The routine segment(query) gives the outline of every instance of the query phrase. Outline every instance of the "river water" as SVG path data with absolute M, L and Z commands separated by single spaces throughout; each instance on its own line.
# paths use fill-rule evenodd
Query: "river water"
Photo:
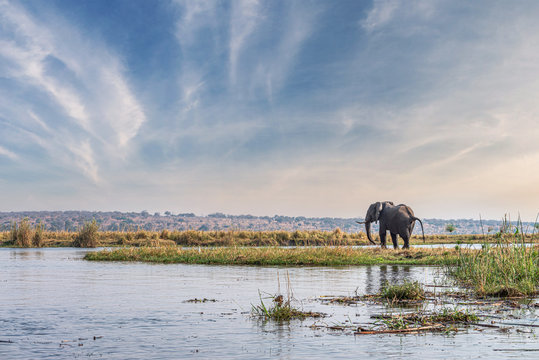
M 414 335 L 347 335 L 340 331 L 310 328 L 314 324 L 371 323 L 370 315 L 387 312 L 383 305 L 361 304 L 357 306 L 325 305 L 316 299 L 324 295 L 347 295 L 375 293 L 384 281 L 414 279 L 426 284 L 439 284 L 441 275 L 436 267 L 404 266 L 374 266 L 330 268 L 300 267 L 291 268 L 189 265 L 180 264 L 168 265 L 133 263 L 104 263 L 83 261 L 82 257 L 87 250 L 66 248 L 28 249 L 4 249 L 0 250 L 0 359 L 70 359 L 74 358 L 107 359 L 172 359 L 185 358 L 208 359 L 222 358 L 259 359 L 273 358 L 294 359 L 360 358 L 379 359 L 395 358 L 454 359 L 538 359 L 539 341 L 534 333 L 512 331 L 504 333 L 489 329 L 482 331 L 471 329 L 455 335 L 430 334 Z M 277 294 L 280 278 L 280 291 L 286 293 L 286 276 L 289 276 L 296 307 L 327 313 L 328 317 L 321 320 L 311 319 L 280 324 L 260 321 L 250 316 L 251 305 L 260 303 L 259 292 Z M 524 320 L 529 323 L 537 320 L 534 314 L 527 312 Z M 196 303 L 187 301 L 195 298 L 216 300 Z

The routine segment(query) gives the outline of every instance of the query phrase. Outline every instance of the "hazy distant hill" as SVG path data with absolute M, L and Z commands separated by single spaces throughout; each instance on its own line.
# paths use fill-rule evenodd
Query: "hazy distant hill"
M 101 225 L 101 230 L 134 230 L 138 229 L 153 230 L 167 229 L 172 230 L 221 230 L 234 229 L 257 230 L 324 230 L 331 231 L 338 227 L 342 230 L 348 232 L 364 231 L 364 227 L 355 222 L 362 218 L 318 218 L 275 216 L 230 215 L 216 213 L 205 216 L 198 216 L 192 213 L 174 214 L 167 212 L 163 215 L 158 213 L 152 214 L 145 211 L 139 213 L 133 212 L 100 212 L 78 211 L 27 211 L 23 212 L 0 212 L 0 230 L 5 231 L 9 230 L 13 221 L 19 221 L 24 218 L 28 218 L 31 223 L 41 222 L 47 230 L 60 230 L 75 231 L 86 221 L 94 219 Z M 502 221 L 494 220 L 482 220 L 482 227 L 480 221 L 468 219 L 447 220 L 439 219 L 423 219 L 426 234 L 441 234 L 448 233 L 445 229 L 448 224 L 453 224 L 455 228 L 454 234 L 478 234 L 498 231 Z M 533 223 L 524 223 L 524 229 L 532 233 Z M 421 233 L 417 223 L 414 233 Z

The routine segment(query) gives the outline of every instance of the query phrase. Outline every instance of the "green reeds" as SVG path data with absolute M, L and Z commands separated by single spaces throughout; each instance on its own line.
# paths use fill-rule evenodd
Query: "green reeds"
M 448 272 L 461 283 L 471 288 L 478 296 L 499 296 L 504 297 L 536 295 L 539 282 L 539 256 L 537 247 L 529 247 L 517 243 L 507 244 L 500 243 L 496 245 L 486 245 L 479 251 L 475 253 L 464 252 L 460 253 L 458 260 L 454 267 L 448 268 Z
M 539 248 L 535 246 L 527 246 L 526 241 L 527 237 L 519 219 L 515 227 L 505 217 L 499 232 L 495 234 L 496 244 L 483 244 L 482 249 L 475 253 L 468 252 L 464 253 L 459 251 L 459 258 L 455 266 L 448 269 L 448 273 L 461 283 L 471 288 L 479 296 L 491 296 L 508 297 L 529 296 L 537 293 L 539 282 Z

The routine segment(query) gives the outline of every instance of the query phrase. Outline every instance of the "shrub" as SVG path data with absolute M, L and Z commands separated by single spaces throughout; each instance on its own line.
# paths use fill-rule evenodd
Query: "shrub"
M 163 239 L 169 239 L 170 235 L 170 233 L 167 229 L 163 229 L 160 234 L 160 238 Z

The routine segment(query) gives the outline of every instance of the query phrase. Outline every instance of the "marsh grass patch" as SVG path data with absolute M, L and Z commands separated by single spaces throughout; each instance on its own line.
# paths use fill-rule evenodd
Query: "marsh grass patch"
M 401 283 L 392 284 L 387 282 L 383 284 L 379 294 L 381 298 L 388 300 L 392 302 L 412 301 L 416 301 L 425 299 L 425 291 L 422 286 L 418 281 L 410 281 L 406 280 Z

